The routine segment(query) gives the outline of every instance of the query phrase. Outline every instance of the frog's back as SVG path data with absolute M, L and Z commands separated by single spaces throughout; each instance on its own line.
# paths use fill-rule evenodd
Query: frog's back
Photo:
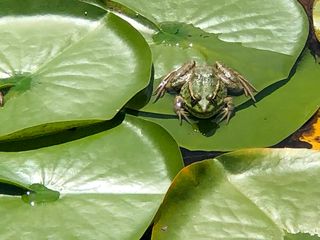
M 216 87 L 218 83 L 217 77 L 216 79 L 211 68 L 207 66 L 200 66 L 202 67 L 197 67 L 195 71 L 195 77 L 194 77 L 192 82 L 191 83 L 193 91 L 204 97 L 212 93 Z
M 184 98 L 186 107 L 191 114 L 197 117 L 202 118 L 207 118 L 212 116 L 221 110 L 224 104 L 224 99 L 227 95 L 227 90 L 223 82 L 218 80 L 214 75 L 212 68 L 207 66 L 200 66 L 195 69 L 195 73 L 194 77 L 190 80 L 190 86 L 192 91 L 195 96 L 201 97 L 201 100 L 196 103 L 191 99 L 191 95 L 189 89 L 189 85 L 186 84 L 181 88 L 180 95 Z M 216 97 L 210 101 L 209 97 L 210 95 Z

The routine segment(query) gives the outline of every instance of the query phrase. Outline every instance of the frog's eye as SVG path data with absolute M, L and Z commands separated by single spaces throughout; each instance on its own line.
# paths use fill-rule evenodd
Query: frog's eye
M 191 99 L 191 105 L 194 106 L 201 100 L 201 96 L 199 94 L 195 94 Z
M 206 96 L 206 98 L 209 102 L 210 101 L 213 99 L 214 95 L 212 94 L 210 94 Z
M 198 102 L 199 101 L 201 100 L 201 96 L 199 94 L 195 94 L 194 96 L 194 100 Z

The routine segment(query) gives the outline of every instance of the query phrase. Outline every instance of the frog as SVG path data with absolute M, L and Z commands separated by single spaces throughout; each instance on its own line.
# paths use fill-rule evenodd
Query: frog
M 215 116 L 216 121 L 219 123 L 224 120 L 228 123 L 232 115 L 233 116 L 235 107 L 233 101 L 233 97 L 242 94 L 250 98 L 256 103 L 256 100 L 254 94 L 257 90 L 246 78 L 234 69 L 226 65 L 220 61 L 216 61 L 211 65 L 199 65 L 193 60 L 185 63 L 177 69 L 171 71 L 163 77 L 160 83 L 156 88 L 154 92 L 155 99 L 154 102 L 156 102 L 165 95 L 166 92 L 172 93 L 172 92 L 176 93 L 173 105 L 173 110 L 178 117 L 181 125 L 183 118 L 191 124 L 190 115 L 200 119 L 207 119 Z

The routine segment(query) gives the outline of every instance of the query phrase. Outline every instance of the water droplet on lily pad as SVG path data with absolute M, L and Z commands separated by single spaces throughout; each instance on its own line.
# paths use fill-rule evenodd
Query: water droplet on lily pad
M 36 183 L 29 186 L 30 190 L 29 190 L 24 194 L 21 197 L 24 202 L 30 204 L 31 206 L 35 206 L 39 204 L 45 204 L 43 203 L 53 202 L 58 200 L 60 196 L 60 193 L 57 191 L 52 190 L 39 183 Z

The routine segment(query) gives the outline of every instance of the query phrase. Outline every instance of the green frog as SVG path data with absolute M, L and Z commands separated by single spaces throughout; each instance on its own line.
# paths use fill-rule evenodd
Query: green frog
M 233 69 L 228 67 L 221 62 L 217 61 L 212 65 L 197 66 L 196 61 L 191 61 L 184 64 L 179 68 L 168 73 L 162 80 L 154 92 L 155 98 L 155 102 L 167 92 L 171 92 L 173 89 L 177 94 L 174 100 L 174 104 L 173 108 L 179 119 L 180 124 L 183 118 L 190 122 L 191 122 L 188 117 L 190 114 L 198 118 L 205 119 L 217 116 L 217 122 L 221 122 L 224 118 L 228 122 L 233 113 L 234 109 L 233 98 L 229 95 L 243 93 L 255 102 L 254 93 L 257 92 L 256 88 L 239 73 Z

